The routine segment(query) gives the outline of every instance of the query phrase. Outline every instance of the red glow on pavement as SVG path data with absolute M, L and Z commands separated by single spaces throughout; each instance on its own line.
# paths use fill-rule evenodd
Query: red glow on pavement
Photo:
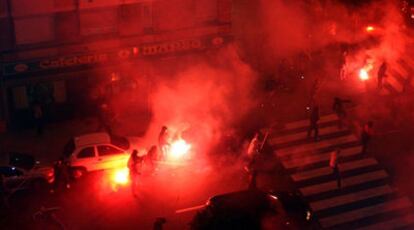
M 129 183 L 129 172 L 128 168 L 118 168 L 120 169 L 115 169 L 112 174 L 111 177 L 113 183 L 119 185 L 125 185 Z
M 172 143 L 170 148 L 169 155 L 170 158 L 177 159 L 182 157 L 188 153 L 191 148 L 191 145 L 186 142 L 186 141 L 182 139 L 178 139 Z

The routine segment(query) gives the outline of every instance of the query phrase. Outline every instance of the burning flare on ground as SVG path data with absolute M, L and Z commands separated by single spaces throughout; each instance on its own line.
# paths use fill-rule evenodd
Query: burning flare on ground
M 114 170 L 111 176 L 111 180 L 114 184 L 119 185 L 125 185 L 129 183 L 129 170 L 126 166 L 125 168 L 121 168 L 115 169 Z
M 169 151 L 169 155 L 170 159 L 177 159 L 181 158 L 187 154 L 191 148 L 191 145 L 186 142 L 186 141 L 182 139 L 178 139 L 174 141 L 171 144 Z
M 363 81 L 365 81 L 369 79 L 369 75 L 367 70 L 363 68 L 361 70 L 360 68 L 359 74 L 359 78 Z
M 373 69 L 374 63 L 373 59 L 368 59 L 367 62 L 364 67 L 359 70 L 359 77 L 361 81 L 365 81 L 369 80 L 370 76 L 370 71 Z
M 374 31 L 375 29 L 375 27 L 373 26 L 368 26 L 364 29 L 367 30 L 365 31 L 369 33 Z

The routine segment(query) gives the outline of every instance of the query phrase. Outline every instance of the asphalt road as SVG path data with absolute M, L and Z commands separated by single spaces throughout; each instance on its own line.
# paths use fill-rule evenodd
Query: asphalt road
M 102 172 L 89 174 L 73 183 L 70 189 L 61 189 L 52 194 L 47 191 L 37 192 L 29 191 L 17 193 L 9 199 L 10 207 L 1 211 L 5 214 L 0 223 L 2 229 L 60 229 L 52 223 L 47 221 L 34 221 L 32 217 L 42 206 L 48 208 L 59 207 L 59 210 L 55 212 L 57 217 L 67 229 L 138 229 L 151 229 L 156 217 L 163 217 L 167 219 L 164 229 L 185 229 L 190 221 L 196 210 L 176 214 L 176 211 L 204 204 L 209 197 L 217 194 L 244 189 L 247 185 L 247 177 L 237 164 L 219 170 L 206 166 L 195 165 L 173 168 L 169 167 L 161 168 L 153 175 L 142 175 L 138 190 L 138 198 L 133 196 L 129 184 L 114 186 L 110 172 Z

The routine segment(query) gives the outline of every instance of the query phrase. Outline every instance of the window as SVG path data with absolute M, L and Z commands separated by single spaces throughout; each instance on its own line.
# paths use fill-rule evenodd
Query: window
M 80 37 L 79 36 L 79 24 L 78 15 L 76 11 L 70 11 L 66 12 L 61 12 L 56 14 L 55 19 L 55 24 L 56 40 L 61 41 L 71 41 L 75 40 Z
M 100 145 L 102 146 L 98 146 L 98 154 L 101 156 L 112 155 L 121 154 L 125 152 L 121 150 L 119 150 L 111 146 L 105 145 Z
M 174 30 L 179 29 L 188 28 L 194 26 L 194 20 L 196 13 L 194 10 L 194 1 L 190 0 L 170 0 L 168 1 L 155 1 L 153 10 L 154 12 L 154 23 L 156 24 L 157 30 L 164 31 Z
M 45 42 L 54 40 L 54 15 L 48 15 L 46 16 L 40 16 L 27 18 L 15 19 L 14 23 L 15 27 L 16 44 L 18 45 Z
M 0 174 L 4 175 L 6 177 L 18 176 L 22 176 L 23 174 L 23 172 L 13 167 L 0 167 Z
M 106 8 L 104 9 L 100 9 L 82 10 L 80 13 L 80 27 L 81 25 L 80 31 L 81 35 L 85 36 L 94 35 L 108 34 L 117 32 L 117 8 Z
M 77 158 L 88 158 L 95 157 L 94 148 L 92 147 L 89 147 L 82 149 L 77 156 Z
M 152 7 L 151 3 L 142 3 L 138 4 L 129 4 L 121 5 L 119 9 L 119 32 L 121 36 L 125 36 L 137 34 L 149 33 L 153 32 L 153 25 L 152 18 L 153 16 L 152 11 Z
M 216 20 L 217 20 L 217 16 L 218 10 L 217 1 L 205 0 L 198 0 L 196 4 L 196 10 L 197 20 L 198 24 L 201 24 L 213 22 Z
M 48 13 L 53 13 L 55 8 L 54 4 L 55 4 L 54 0 L 35 0 L 37 1 L 29 0 L 10 0 L 11 4 L 12 12 L 13 16 L 30 16 Z
M 7 7 L 8 9 L 7 3 L 8 2 L 4 0 L 0 0 L 0 18 L 2 17 L 6 17 L 8 16 L 8 12 Z

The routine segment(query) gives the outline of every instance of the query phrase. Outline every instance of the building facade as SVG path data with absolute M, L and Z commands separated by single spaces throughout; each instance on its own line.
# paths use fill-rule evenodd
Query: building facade
M 118 66 L 129 65 L 136 66 L 136 73 L 151 79 L 151 72 L 145 63 L 158 57 L 173 56 L 215 49 L 224 45 L 231 40 L 231 0 L 35 0 L 0 0 L 0 35 L 1 67 L 1 106 L 0 119 L 11 127 L 24 127 L 30 125 L 31 105 L 36 101 L 42 103 L 52 119 L 59 118 L 81 107 L 92 106 L 86 102 L 92 91 L 99 91 L 96 86 L 115 81 L 125 76 Z M 140 93 L 149 89 L 141 89 Z

